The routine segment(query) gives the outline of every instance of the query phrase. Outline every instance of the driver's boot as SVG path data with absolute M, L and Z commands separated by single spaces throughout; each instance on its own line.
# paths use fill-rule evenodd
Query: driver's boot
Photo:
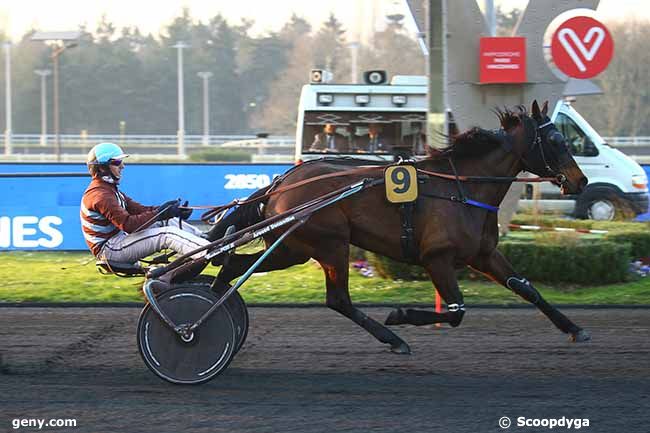
M 222 266 L 222 271 L 228 264 L 231 256 L 235 253 L 234 248 L 228 252 L 218 255 L 212 258 L 211 263 L 214 266 Z M 237 228 L 233 225 L 229 225 L 226 229 L 221 236 L 221 238 L 229 236 L 235 232 Z

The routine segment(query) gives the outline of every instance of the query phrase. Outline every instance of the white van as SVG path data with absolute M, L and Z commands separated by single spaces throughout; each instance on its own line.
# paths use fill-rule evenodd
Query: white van
M 300 98 L 297 123 L 295 161 L 303 161 L 324 156 L 346 155 L 378 160 L 393 160 L 393 153 L 423 155 L 422 143 L 427 137 L 419 138 L 425 129 L 427 110 L 427 81 L 425 76 L 395 76 L 389 83 L 381 71 L 366 72 L 366 84 L 330 84 L 323 78 L 328 75 L 325 71 L 313 70 L 311 84 L 304 85 Z M 539 200 L 533 201 L 533 185 L 527 185 L 519 208 L 531 207 L 535 202 L 540 210 L 559 212 L 581 218 L 610 220 L 620 216 L 630 218 L 648 211 L 648 195 L 647 178 L 642 167 L 620 151 L 607 145 L 602 138 L 567 101 L 559 101 L 551 117 L 565 137 L 577 163 L 589 180 L 589 184 L 579 196 L 562 196 L 558 187 L 548 183 L 541 183 Z M 373 151 L 367 146 L 370 124 L 380 125 L 382 133 L 389 144 L 388 150 Z M 328 148 L 317 139 L 327 125 L 332 128 L 335 142 Z
M 648 182 L 644 169 L 632 159 L 618 150 L 610 147 L 582 116 L 572 107 L 570 101 L 558 101 L 552 116 L 552 120 L 565 138 L 577 163 L 590 181 L 584 191 L 579 196 L 562 196 L 559 188 L 549 183 L 540 184 L 539 200 L 536 204 L 540 210 L 560 212 L 580 218 L 586 218 L 600 220 L 610 220 L 620 217 L 631 218 L 648 211 Z M 520 202 L 520 208 L 533 207 L 533 185 L 526 186 L 525 197 Z
M 384 71 L 371 71 L 365 75 L 373 84 L 330 84 L 321 80 L 327 74 L 320 70 L 312 70 L 312 84 L 303 86 L 299 103 L 296 136 L 295 161 L 304 161 L 325 156 L 347 155 L 377 161 L 392 161 L 395 153 L 414 155 L 424 155 L 427 108 L 427 81 L 425 76 L 393 76 L 389 84 Z M 335 139 L 331 146 L 318 141 L 328 124 Z M 380 130 L 379 137 L 381 142 L 377 147 L 369 144 L 369 130 L 374 127 Z

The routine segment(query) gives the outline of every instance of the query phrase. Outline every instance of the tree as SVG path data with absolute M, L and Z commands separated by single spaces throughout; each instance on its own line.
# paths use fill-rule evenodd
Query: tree
M 243 84 L 241 92 L 247 123 L 253 127 L 260 126 L 255 121 L 260 115 L 268 101 L 272 83 L 279 79 L 287 65 L 290 47 L 290 43 L 274 32 L 265 36 L 247 41 L 246 49 L 248 50 L 246 57 L 241 57 L 239 66 L 241 71 L 240 76 Z
M 297 116 L 298 101 L 302 84 L 307 81 L 312 64 L 308 59 L 312 58 L 313 51 L 312 47 L 313 41 L 310 32 L 311 28 L 307 21 L 293 14 L 289 22 L 280 30 L 279 38 L 289 44 L 291 48 L 286 67 L 282 72 L 273 82 L 270 89 L 270 96 L 265 102 L 259 116 L 252 120 L 253 126 L 261 128 L 266 132 L 279 133 L 285 134 L 295 131 L 295 124 Z
M 280 31 L 280 37 L 290 42 L 294 42 L 295 41 L 304 35 L 309 35 L 311 32 L 311 26 L 307 20 L 293 13 L 288 23 L 285 24 Z
M 40 77 L 36 76 L 33 70 L 46 68 L 49 60 L 49 50 L 44 44 L 31 41 L 33 30 L 24 35 L 22 39 L 11 45 L 12 109 L 12 133 L 24 133 L 40 131 Z M 2 96 L 5 97 L 5 57 L 3 48 L 0 63 L 0 78 L 2 85 Z M 5 104 L 1 103 L 1 111 L 3 125 L 5 116 Z M 34 122 L 28 121 L 32 117 Z
M 119 29 L 103 17 L 94 34 L 84 32 L 78 47 L 65 52 L 61 57 L 61 92 L 62 130 L 67 133 L 78 133 L 85 129 L 89 134 L 108 133 L 118 133 L 122 121 L 131 132 L 141 131 L 143 107 L 139 105 L 138 92 L 144 83 L 141 61 L 132 42 L 135 37 L 134 30 L 126 28 Z
M 362 70 L 378 69 L 383 69 L 387 71 L 390 76 L 398 74 L 413 75 L 425 75 L 425 59 L 416 41 L 407 34 L 402 22 L 403 16 L 394 15 L 384 30 L 376 33 L 374 39 L 374 47 L 366 46 L 362 46 L 359 52 L 360 63 Z
M 313 47 L 312 62 L 315 68 L 320 68 L 332 72 L 336 81 L 340 81 L 347 78 L 350 73 L 350 66 L 348 50 L 346 46 L 345 31 L 342 25 L 331 12 L 328 19 L 329 20 L 325 21 L 313 39 Z
M 241 132 L 246 126 L 246 120 L 243 110 L 242 96 L 240 91 L 243 86 L 239 74 L 237 63 L 237 41 L 238 33 L 220 15 L 213 18 L 208 26 L 210 38 L 204 48 L 207 57 L 204 61 L 209 71 L 213 72 L 211 91 L 211 117 L 214 122 L 214 131 L 218 133 L 229 134 Z
M 309 22 L 294 14 L 280 31 L 256 35 L 250 33 L 254 22 L 246 20 L 231 26 L 221 14 L 202 22 L 193 19 L 188 9 L 184 9 L 158 34 L 142 34 L 138 28 L 119 28 L 105 17 L 90 28 L 80 27 L 82 35 L 77 47 L 66 51 L 60 58 L 61 129 L 63 133 L 118 134 L 121 121 L 126 121 L 126 133 L 153 134 L 175 134 L 177 129 L 177 52 L 172 46 L 181 39 L 191 46 L 184 50 L 185 61 L 186 133 L 200 134 L 202 130 L 202 83 L 196 72 L 209 71 L 214 74 L 210 81 L 211 126 L 214 133 L 245 133 L 262 129 L 275 133 L 288 134 L 294 131 L 299 95 L 303 84 L 307 83 L 310 69 L 316 67 L 328 69 L 334 73 L 335 81 L 346 82 L 350 69 L 345 29 L 332 13 L 313 33 Z M 609 26 L 615 41 L 615 56 L 610 67 L 595 80 L 606 91 L 603 96 L 580 97 L 575 105 L 602 135 L 650 135 L 650 52 L 646 48 L 650 43 L 650 24 L 643 22 L 626 22 Z M 17 133 L 37 133 L 40 129 L 40 81 L 33 69 L 52 69 L 50 48 L 41 42 L 30 41 L 30 30 L 12 46 L 13 131 Z M 425 60 L 416 42 L 403 27 L 403 16 L 395 14 L 388 17 L 386 28 L 375 35 L 373 44 L 359 47 L 359 65 L 361 70 L 386 69 L 389 74 L 425 74 Z M 521 12 L 517 9 L 506 12 L 497 9 L 499 31 L 509 34 Z M 4 55 L 0 55 L 0 101 L 4 98 Z M 48 81 L 50 132 L 52 123 L 52 77 Z M 4 122 L 4 104 L 0 104 L 0 122 Z M 0 42 L 8 39 L 0 28 Z
M 650 116 L 650 54 L 647 49 L 650 39 L 650 23 L 637 21 L 629 21 L 624 23 L 615 23 L 607 25 L 614 39 L 615 50 L 614 58 L 609 66 L 595 81 L 602 89 L 605 95 L 579 97 L 575 106 L 601 135 L 610 136 L 646 135 L 650 134 L 650 124 L 648 120 Z
M 497 31 L 497 36 L 511 36 L 521 16 L 522 10 L 517 8 L 513 8 L 506 12 L 505 12 L 500 5 L 497 5 L 495 10 Z

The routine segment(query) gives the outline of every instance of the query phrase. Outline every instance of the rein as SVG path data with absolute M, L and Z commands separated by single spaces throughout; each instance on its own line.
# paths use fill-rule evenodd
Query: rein
M 557 181 L 562 182 L 566 178 L 561 174 L 551 177 L 524 178 L 507 176 L 466 176 L 458 174 L 451 158 L 449 160 L 453 174 L 437 172 L 416 168 L 417 173 L 432 177 L 455 181 L 458 187 L 460 197 L 453 197 L 449 199 L 474 206 L 484 208 L 490 211 L 497 212 L 498 208 L 466 198 L 463 191 L 461 182 L 482 183 L 504 183 L 521 182 L 532 183 Z M 197 206 L 184 208 L 197 209 L 209 209 L 201 216 L 201 220 L 208 223 L 210 219 L 233 207 L 254 203 L 265 199 L 271 196 L 297 188 L 308 184 L 326 179 L 360 174 L 386 168 L 386 166 L 366 166 L 355 169 L 321 175 L 300 181 L 296 183 L 275 189 L 274 187 L 284 176 L 277 178 L 271 185 L 269 192 L 254 198 L 243 200 L 234 200 L 227 204 L 217 207 Z M 539 146 L 542 159 L 546 167 L 547 172 L 553 174 L 545 156 L 539 131 L 552 124 L 550 120 L 539 126 L 535 125 L 535 136 L 533 142 L 534 147 Z
M 271 196 L 297 188 L 315 182 L 327 179 L 332 178 L 354 175 L 385 168 L 384 166 L 368 166 L 355 169 L 321 175 L 300 181 L 290 185 L 274 189 L 260 196 L 251 199 L 239 200 L 236 199 L 225 205 L 214 207 L 209 207 L 210 210 L 206 211 L 201 217 L 202 221 L 206 222 L 213 217 L 224 211 L 233 207 L 254 203 L 265 199 Z M 276 183 L 283 177 L 279 177 L 273 182 Z M 204 209 L 207 207 L 195 207 Z M 273 189 L 273 183 L 271 187 Z
M 387 166 L 367 166 L 344 171 L 325 174 L 300 181 L 299 182 L 272 190 L 262 195 L 250 199 L 240 200 L 236 199 L 224 205 L 215 207 L 211 206 L 187 206 L 183 208 L 196 209 L 209 209 L 201 215 L 201 220 L 208 223 L 210 219 L 227 210 L 236 206 L 240 206 L 257 202 L 264 200 L 271 196 L 310 184 L 319 181 L 327 179 L 361 174 L 378 170 L 383 170 Z M 547 177 L 527 178 L 504 176 L 468 176 L 430 171 L 418 168 L 416 172 L 427 176 L 460 182 L 485 183 L 540 182 L 553 181 L 558 180 L 554 177 Z M 464 202 L 469 203 L 471 200 L 466 199 Z M 274 183 L 283 178 L 279 177 Z
M 529 183 L 548 182 L 556 181 L 557 177 L 538 177 L 534 178 L 498 176 L 467 176 L 459 175 L 457 176 L 450 174 L 429 171 L 421 169 L 417 169 L 418 173 L 433 177 L 437 177 L 449 180 L 456 180 L 473 183 L 500 183 L 523 182 Z

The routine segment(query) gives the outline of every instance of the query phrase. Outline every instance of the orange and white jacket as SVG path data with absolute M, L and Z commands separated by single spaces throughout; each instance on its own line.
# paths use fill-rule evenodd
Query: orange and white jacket
M 96 177 L 91 182 L 84 193 L 80 209 L 80 217 L 84 238 L 93 255 L 98 256 L 104 243 L 113 236 L 121 231 L 128 233 L 133 232 L 155 216 L 157 210 L 157 206 L 144 206 L 119 191 L 116 185 Z

